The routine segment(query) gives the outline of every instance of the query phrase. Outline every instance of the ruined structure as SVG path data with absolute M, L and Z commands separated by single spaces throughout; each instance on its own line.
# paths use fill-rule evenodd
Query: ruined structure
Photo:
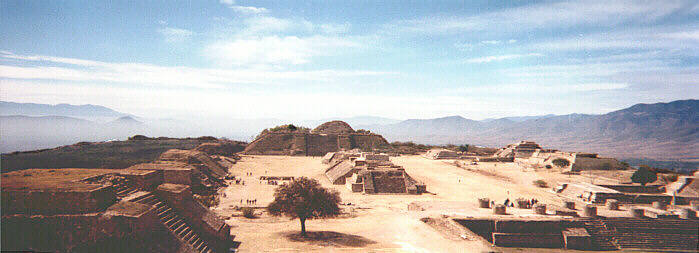
M 558 167 L 553 161 L 560 159 L 568 161 L 568 166 L 561 168 L 570 171 L 597 170 L 607 170 L 624 169 L 627 167 L 614 158 L 609 158 L 599 157 L 598 154 L 591 153 L 569 152 L 565 152 L 552 149 L 544 149 L 534 142 L 530 141 L 521 141 L 521 142 L 509 145 L 497 151 L 494 156 L 496 160 L 504 158 L 509 158 L 527 167 L 542 168 L 554 168 Z
M 29 169 L 2 174 L 2 250 L 27 250 L 69 252 L 225 252 L 234 244 L 230 226 L 226 225 L 222 219 L 194 200 L 188 185 L 162 183 L 167 181 L 162 170 L 144 170 L 64 169 Z
M 163 175 L 164 183 L 181 184 L 190 186 L 192 191 L 198 194 L 210 194 L 216 191 L 220 187 L 225 186 L 224 177 L 228 174 L 227 169 L 237 161 L 234 158 L 214 155 L 208 155 L 201 151 L 172 149 L 163 153 L 156 161 L 147 163 L 137 164 L 129 167 L 127 171 L 157 171 Z
M 313 156 L 322 156 L 329 152 L 333 152 L 356 149 L 369 152 L 386 151 L 391 149 L 390 144 L 380 135 L 363 131 L 359 132 L 352 129 L 347 123 L 340 121 L 331 121 L 323 124 L 309 132 L 297 131 L 264 132 L 246 147 L 243 153 L 253 155 L 290 155 Z
M 351 192 L 361 192 L 370 194 L 385 193 L 397 193 L 420 194 L 426 192 L 426 186 L 410 177 L 401 166 L 397 166 L 390 162 L 389 156 L 384 154 L 360 153 L 353 153 L 337 152 L 327 156 L 333 157 L 337 157 L 335 160 L 329 159 L 332 163 L 325 172 L 326 176 L 333 184 L 340 185 L 345 185 Z
M 459 153 L 451 150 L 443 149 L 430 149 L 425 155 L 426 158 L 433 159 L 458 159 L 459 157 Z
M 453 220 L 494 245 L 502 247 L 553 248 L 560 248 L 582 250 L 616 250 L 623 249 L 672 250 L 695 251 L 699 249 L 697 230 L 699 226 L 699 221 L 695 220 L 660 218 L 662 219 L 614 218 L 562 218 L 540 219 L 535 220 L 518 218 L 454 218 Z

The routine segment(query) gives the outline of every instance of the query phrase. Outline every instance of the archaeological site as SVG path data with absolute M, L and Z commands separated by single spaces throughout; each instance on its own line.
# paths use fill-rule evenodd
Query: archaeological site
M 30 168 L 2 173 L 2 250 L 62 252 L 227 252 L 292 251 L 331 251 L 357 248 L 366 251 L 402 252 L 412 247 L 443 252 L 510 252 L 548 250 L 608 251 L 621 250 L 697 252 L 699 242 L 699 181 L 696 174 L 682 174 L 654 169 L 644 177 L 636 176 L 641 171 L 615 159 L 588 152 L 566 151 L 545 148 L 533 141 L 522 141 L 499 148 L 468 146 L 430 146 L 417 154 L 402 143 L 390 144 L 380 135 L 363 130 L 353 130 L 346 122 L 332 121 L 311 129 L 287 125 L 266 129 L 251 144 L 211 139 L 189 148 L 163 150 L 155 159 L 121 168 Z M 277 190 L 295 183 L 311 181 L 337 195 L 338 213 L 332 217 L 311 219 L 303 225 L 307 235 L 298 235 L 295 221 L 273 215 L 269 208 L 279 198 Z M 149 137 L 131 139 L 131 145 L 145 144 Z

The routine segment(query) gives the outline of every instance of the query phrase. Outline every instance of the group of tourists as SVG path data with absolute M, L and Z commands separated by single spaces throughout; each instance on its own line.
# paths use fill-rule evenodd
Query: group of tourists
M 246 199 L 246 204 L 249 205 L 253 205 L 257 203 L 257 199 Z M 240 202 L 242 205 L 242 201 L 243 201 L 241 198 Z
M 538 201 L 538 200 L 534 198 L 526 200 L 526 201 L 523 207 L 528 209 L 534 207 L 532 206 L 539 202 Z M 508 197 L 505 201 L 504 199 L 503 205 L 507 207 L 514 207 L 514 201 L 510 201 L 510 200 Z M 491 201 L 491 206 L 493 206 L 495 205 L 495 201 Z

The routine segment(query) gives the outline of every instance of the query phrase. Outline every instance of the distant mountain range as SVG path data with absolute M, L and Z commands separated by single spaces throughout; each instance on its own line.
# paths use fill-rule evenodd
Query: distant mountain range
M 125 116 L 129 114 L 122 113 L 103 106 L 86 104 L 87 105 L 81 105 L 59 104 L 53 105 L 47 104 L 25 103 L 20 103 L 0 101 L 0 115 L 5 116 L 15 115 L 34 116 L 62 116 L 86 119 L 112 119 Z
M 408 141 L 431 144 L 473 144 L 494 147 L 499 147 L 522 140 L 536 141 L 545 147 L 571 151 L 597 152 L 606 155 L 627 158 L 645 158 L 663 160 L 699 160 L 699 121 L 696 116 L 699 109 L 699 100 L 681 100 L 668 103 L 638 104 L 628 108 L 601 115 L 578 114 L 537 116 L 527 119 L 523 117 L 494 119 L 476 121 L 457 116 L 432 119 L 412 119 L 393 124 L 363 126 L 391 140 Z
M 577 114 L 510 117 L 477 121 L 456 116 L 428 119 L 415 119 L 401 120 L 369 116 L 300 121 L 273 119 L 218 119 L 204 122 L 172 119 L 160 120 L 140 118 L 97 105 L 52 105 L 6 102 L 0 103 L 0 152 L 46 148 L 70 144 L 81 141 L 100 141 L 112 139 L 125 139 L 129 136 L 137 134 L 178 137 L 209 135 L 249 141 L 262 129 L 285 123 L 293 123 L 312 128 L 328 120 L 342 120 L 351 124 L 354 129 L 367 129 L 383 135 L 390 141 L 409 141 L 428 144 L 471 144 L 493 147 L 499 147 L 522 140 L 536 141 L 544 147 L 570 151 L 584 151 L 622 158 L 665 160 L 699 161 L 699 122 L 697 115 L 699 100 L 681 100 L 668 103 L 638 104 L 628 108 L 600 115 Z

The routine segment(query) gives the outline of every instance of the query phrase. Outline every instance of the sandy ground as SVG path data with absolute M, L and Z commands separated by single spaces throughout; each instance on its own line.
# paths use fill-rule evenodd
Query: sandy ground
M 332 185 L 323 173 L 327 165 L 322 164 L 320 157 L 256 156 L 243 156 L 242 160 L 230 168 L 231 173 L 244 181 L 244 185 L 234 183 L 220 191 L 221 201 L 214 211 L 225 217 L 232 217 L 226 221 L 232 226 L 237 241 L 241 242 L 239 252 L 306 252 L 311 251 L 334 252 L 455 252 L 522 251 L 518 249 L 492 248 L 481 240 L 465 240 L 449 237 L 419 220 L 423 217 L 445 214 L 452 216 L 473 216 L 490 215 L 491 210 L 477 208 L 477 198 L 487 197 L 501 204 L 506 198 L 513 200 L 519 197 L 538 199 L 541 203 L 561 205 L 564 199 L 555 195 L 547 188 L 538 188 L 532 184 L 532 180 L 543 179 L 552 186 L 559 182 L 589 180 L 583 175 L 562 175 L 556 171 L 528 171 L 513 163 L 485 163 L 459 168 L 449 160 L 431 160 L 418 156 L 391 157 L 394 163 L 403 166 L 408 174 L 427 185 L 429 193 L 420 195 L 369 195 L 351 192 L 342 185 Z M 299 221 L 281 217 L 271 217 L 262 209 L 272 201 L 275 186 L 259 180 L 259 176 L 304 176 L 318 180 L 323 186 L 337 190 L 341 195 L 345 214 L 339 218 L 310 220 L 305 223 L 309 232 L 327 231 L 334 238 L 316 241 L 295 241 L 287 235 L 300 231 Z M 435 203 L 437 207 L 426 211 L 408 211 L 407 205 L 416 201 Z M 240 216 L 240 212 L 234 210 L 239 206 L 254 206 L 260 218 L 248 219 Z M 522 216 L 532 216 L 532 210 L 512 209 L 511 214 Z M 439 208 L 439 202 L 458 203 L 458 208 Z M 256 200 L 256 205 L 248 205 L 246 200 Z

